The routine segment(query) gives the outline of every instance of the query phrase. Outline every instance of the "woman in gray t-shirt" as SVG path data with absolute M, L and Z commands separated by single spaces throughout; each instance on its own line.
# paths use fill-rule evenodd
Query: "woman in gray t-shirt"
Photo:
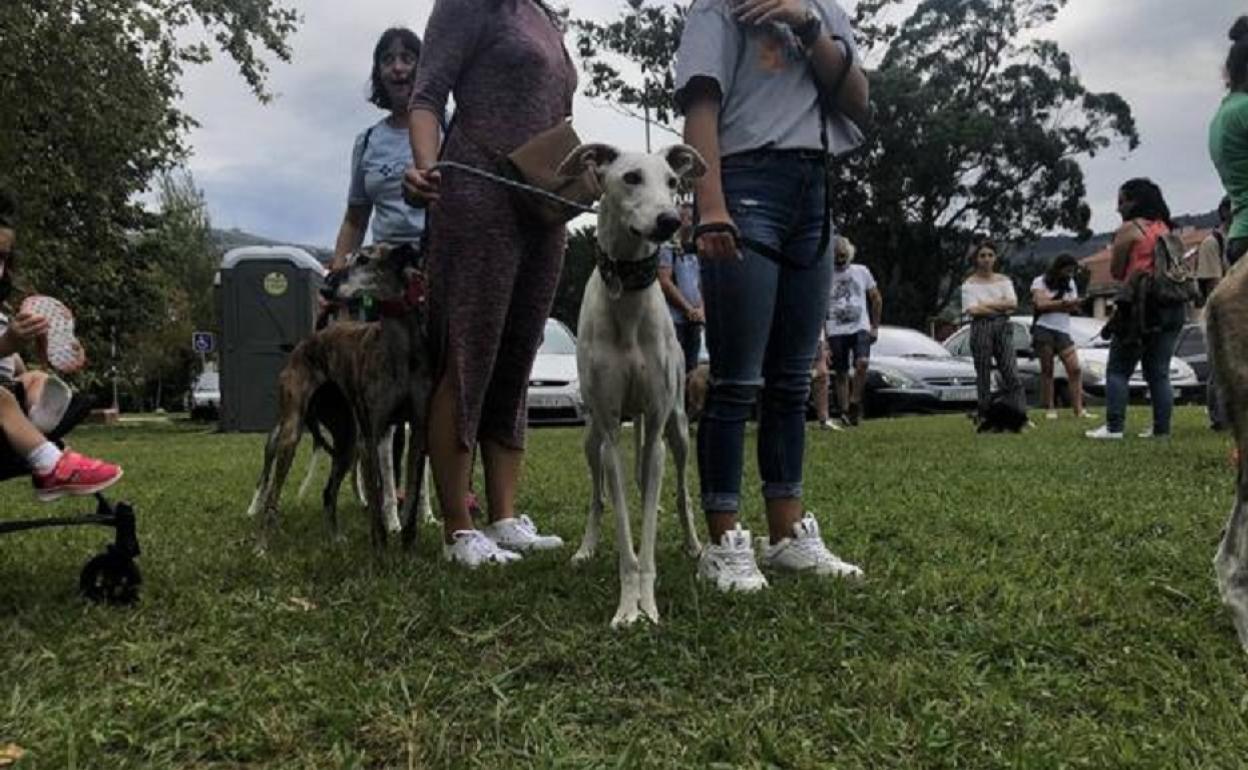
M 403 199 L 402 182 L 405 171 L 413 163 L 408 135 L 408 104 L 421 48 L 420 38 L 408 28 L 394 27 L 383 32 L 374 49 L 372 62 L 370 102 L 390 114 L 357 136 L 352 151 L 351 176 L 347 207 L 336 241 L 331 269 L 343 267 L 347 255 L 361 246 L 371 219 L 373 240 L 377 242 L 408 244 L 418 248 L 425 226 L 425 210 L 408 205 Z

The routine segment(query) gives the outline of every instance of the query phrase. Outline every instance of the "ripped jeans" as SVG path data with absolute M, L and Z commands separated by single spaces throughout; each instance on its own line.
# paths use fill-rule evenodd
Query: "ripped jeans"
M 723 188 L 730 215 L 743 236 L 783 252 L 783 265 L 743 246 L 739 260 L 701 260 L 701 274 L 710 365 L 710 386 L 697 437 L 698 466 L 704 511 L 739 512 L 745 428 L 757 400 L 759 407 L 757 455 L 764 499 L 801 498 L 802 492 L 806 408 L 810 389 L 810 372 L 826 312 L 832 267 L 830 243 L 821 253 L 818 249 L 824 220 L 825 183 L 823 162 L 818 152 L 761 150 L 727 157 L 722 160 Z

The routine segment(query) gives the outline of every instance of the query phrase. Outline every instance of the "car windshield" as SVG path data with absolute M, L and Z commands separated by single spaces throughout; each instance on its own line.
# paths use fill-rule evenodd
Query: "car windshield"
M 546 324 L 544 330 L 544 336 L 538 353 L 550 355 L 575 355 L 576 351 L 575 341 L 563 325 L 557 321 L 549 320 Z
M 920 358 L 939 358 L 943 359 L 952 357 L 948 351 L 933 339 L 918 331 L 900 328 L 881 328 L 878 339 L 872 348 L 872 354 L 882 356 Z
M 196 381 L 195 389 L 198 391 L 210 391 L 219 389 L 219 373 L 215 372 L 203 372 Z
M 1086 317 L 1071 317 L 1070 336 L 1077 347 L 1105 347 L 1109 345 L 1108 341 L 1101 339 L 1099 335 L 1106 320 Z

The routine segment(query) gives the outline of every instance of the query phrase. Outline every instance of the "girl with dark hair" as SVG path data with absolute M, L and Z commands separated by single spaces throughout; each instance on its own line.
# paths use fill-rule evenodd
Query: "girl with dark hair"
M 1146 302 L 1143 314 L 1132 313 L 1133 317 L 1143 317 L 1143 328 L 1132 334 L 1115 333 L 1111 340 L 1106 376 L 1106 424 L 1084 434 L 1091 439 L 1123 439 L 1130 379 L 1137 365 L 1141 367 L 1148 387 L 1153 414 L 1153 426 L 1140 434 L 1142 438 L 1169 436 L 1173 403 L 1173 393 L 1169 379 L 1169 369 L 1178 335 L 1186 319 L 1186 307 L 1181 304 L 1164 306 Z M 1171 231 L 1170 212 L 1159 187 L 1148 179 L 1130 179 L 1121 186 L 1118 195 L 1118 210 L 1124 221 L 1116 233 L 1111 247 L 1112 255 L 1110 270 L 1112 278 L 1128 286 L 1136 273 L 1154 273 L 1154 251 L 1158 237 Z
M 1030 286 L 1035 316 L 1032 328 L 1032 346 L 1039 360 L 1041 372 L 1041 402 L 1046 410 L 1046 418 L 1055 420 L 1058 416 L 1054 402 L 1054 356 L 1059 357 L 1066 371 L 1070 403 L 1077 417 L 1091 417 L 1083 408 L 1081 370 L 1075 344 L 1070 335 L 1070 316 L 1082 307 L 1074 277 L 1080 267 L 1072 254 L 1062 253 L 1055 258 L 1045 273 L 1037 277 Z
M 425 211 L 405 204 L 402 192 L 403 174 L 413 161 L 407 132 L 409 99 L 421 50 L 421 40 L 409 28 L 395 27 L 383 31 L 373 50 L 368 101 L 390 114 L 357 136 L 353 147 L 347 208 L 336 239 L 331 270 L 345 266 L 346 256 L 362 245 L 371 220 L 373 241 L 407 245 L 418 250 L 425 227 Z
M 971 318 L 970 344 L 976 373 L 979 421 L 986 419 L 992 400 L 992 371 L 995 365 L 1000 374 L 1000 380 L 1005 399 L 1018 410 L 1026 411 L 1025 395 L 1017 374 L 1016 360 L 1009 317 L 1017 307 L 1017 296 L 1011 279 L 995 271 L 998 250 L 992 241 L 983 239 L 972 247 L 970 254 L 974 269 L 961 286 L 962 312 Z
M 439 157 L 481 169 L 493 169 L 499 159 L 570 116 L 578 77 L 551 9 L 535 0 L 436 0 L 426 30 L 423 57 L 411 94 L 410 133 L 414 164 L 405 181 L 410 196 L 429 206 L 430 317 L 442 340 L 442 369 L 430 405 L 429 451 L 444 523 L 444 559 L 469 567 L 513 562 L 521 551 L 561 547 L 561 538 L 540 534 L 530 518 L 516 515 L 515 502 L 524 455 L 527 382 L 559 280 L 567 229 L 522 217 L 512 203 L 510 190 L 493 181 L 460 171 L 432 169 Z M 490 525 L 477 531 L 466 506 L 474 442 L 480 442 Z M 452 92 L 457 110 L 443 142 L 439 130 Z
M 1214 165 L 1230 198 L 1232 207 L 1232 221 L 1228 229 L 1227 258 L 1232 265 L 1248 250 L 1248 16 L 1240 16 L 1229 32 L 1232 45 L 1226 60 L 1224 75 L 1229 92 L 1212 120 L 1209 131 L 1209 151 Z

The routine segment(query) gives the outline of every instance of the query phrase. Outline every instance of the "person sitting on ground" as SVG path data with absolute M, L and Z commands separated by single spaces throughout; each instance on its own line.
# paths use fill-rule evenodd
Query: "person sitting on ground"
M 1070 334 L 1071 314 L 1079 311 L 1082 305 L 1074 277 L 1080 267 L 1073 254 L 1063 253 L 1057 256 L 1047 270 L 1033 281 L 1031 289 L 1035 317 L 1032 327 L 1032 346 L 1039 360 L 1041 372 L 1041 402 L 1045 409 L 1047 419 L 1057 419 L 1058 414 L 1055 408 L 1054 357 L 1060 358 L 1066 371 L 1070 404 L 1076 416 L 1087 418 L 1093 416 L 1083 409 L 1083 394 L 1080 364 L 1075 344 Z
M 89 495 L 106 489 L 120 479 L 122 471 L 119 466 L 87 457 L 72 451 L 60 449 L 37 429 L 24 412 L 17 398 L 9 388 L 0 386 L 0 431 L 14 452 L 25 459 L 32 471 L 32 480 L 37 498 L 46 502 L 68 495 Z M 48 331 L 48 321 L 41 316 L 19 311 L 0 336 L 0 358 L 10 357 L 19 352 L 24 346 Z M 17 238 L 15 206 L 9 196 L 0 192 L 0 283 L 5 282 L 4 269 L 14 258 Z
M 701 349 L 701 338 L 705 317 L 700 288 L 699 261 L 692 239 L 693 211 L 691 205 L 685 204 L 680 207 L 681 225 L 677 235 L 677 244 L 664 244 L 659 251 L 658 279 L 670 311 L 678 339 L 684 354 L 686 374 L 697 368 Z
M 856 248 L 847 238 L 839 237 L 835 239 L 834 260 L 826 325 L 827 344 L 843 421 L 846 426 L 857 426 L 861 417 L 871 346 L 878 338 L 882 309 L 882 298 L 871 271 L 864 265 L 853 264 Z M 849 374 L 851 359 L 854 371 L 852 394 L 850 389 Z

